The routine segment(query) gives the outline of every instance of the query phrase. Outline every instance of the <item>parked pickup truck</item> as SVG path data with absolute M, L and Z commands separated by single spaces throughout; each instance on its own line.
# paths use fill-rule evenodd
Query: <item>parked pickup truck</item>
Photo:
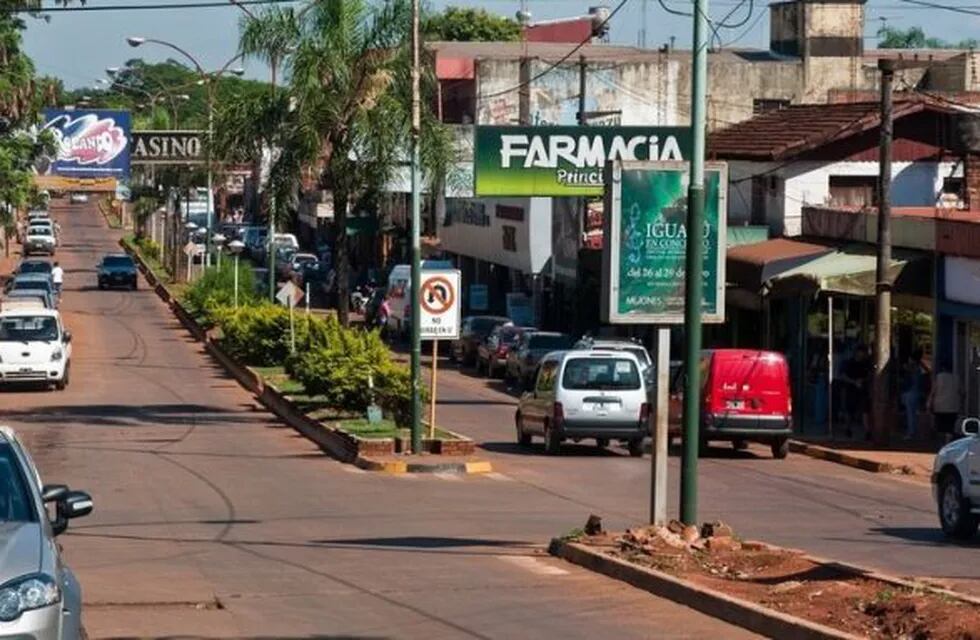
M 945 534 L 954 538 L 969 538 L 974 536 L 980 526 L 980 418 L 966 418 L 959 428 L 963 437 L 947 445 L 936 454 L 932 476 L 932 482 L 934 498 L 937 504 L 940 524 Z

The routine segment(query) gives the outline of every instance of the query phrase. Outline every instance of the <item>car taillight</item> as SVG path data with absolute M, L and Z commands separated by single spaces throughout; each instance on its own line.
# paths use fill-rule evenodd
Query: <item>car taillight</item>
M 552 418 L 554 426 L 560 428 L 563 423 L 564 419 L 564 413 L 562 403 L 556 401 L 553 406 L 553 414 Z
M 508 346 L 506 345 L 499 345 L 497 349 L 497 353 L 502 356 L 507 354 L 508 352 Z
M 650 419 L 651 407 L 650 403 L 645 402 L 641 404 L 640 411 L 640 423 L 643 424 L 647 423 Z

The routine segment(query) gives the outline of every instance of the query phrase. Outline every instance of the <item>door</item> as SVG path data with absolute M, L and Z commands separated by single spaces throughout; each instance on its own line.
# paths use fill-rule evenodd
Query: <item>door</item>
M 525 412 L 525 426 L 535 433 L 543 434 L 546 420 L 552 416 L 554 404 L 554 396 L 556 384 L 556 379 L 559 362 L 553 358 L 543 362 L 539 368 L 534 383 L 532 391 L 528 392 L 529 396 Z

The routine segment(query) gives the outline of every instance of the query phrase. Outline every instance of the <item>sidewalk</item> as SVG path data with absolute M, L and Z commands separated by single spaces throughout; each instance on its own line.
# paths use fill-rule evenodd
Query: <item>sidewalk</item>
M 791 441 L 790 449 L 793 452 L 875 473 L 884 473 L 905 476 L 918 481 L 929 482 L 934 458 L 939 446 L 926 441 L 903 442 L 899 439 L 886 447 L 877 447 L 865 441 L 832 439 L 813 437 L 802 437 Z

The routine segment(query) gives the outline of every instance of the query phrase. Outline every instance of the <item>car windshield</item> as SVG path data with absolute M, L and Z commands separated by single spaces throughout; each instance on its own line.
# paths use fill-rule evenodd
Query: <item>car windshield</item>
M 573 358 L 566 364 L 562 384 L 565 389 L 574 390 L 632 390 L 639 389 L 642 383 L 634 361 L 624 358 Z
M 18 460 L 10 444 L 3 442 L 0 446 L 0 522 L 33 522 L 37 520 L 37 515 L 32 507 L 30 495 L 25 478 Z
M 0 318 L 0 342 L 54 341 L 58 339 L 58 326 L 56 318 L 51 316 L 42 316 L 25 315 L 21 316 L 11 316 Z
M 28 231 L 28 235 L 48 236 L 52 235 L 52 231 L 51 227 L 45 226 L 31 226 Z
M 106 256 L 103 261 L 103 266 L 110 268 L 133 268 L 134 266 L 132 259 L 127 256 Z
M 529 339 L 528 345 L 530 349 L 537 350 L 558 350 L 567 349 L 572 346 L 572 341 L 567 335 L 532 335 Z
M 12 284 L 11 291 L 26 290 L 42 290 L 46 292 L 52 292 L 52 285 L 49 280 L 33 279 L 15 279 Z
M 47 262 L 22 262 L 19 268 L 20 274 L 33 273 L 50 273 L 52 270 L 52 265 Z
M 499 334 L 499 340 L 501 344 L 507 345 L 511 345 L 515 344 L 521 335 L 521 331 L 516 328 L 509 328 L 509 327 L 501 330 Z

